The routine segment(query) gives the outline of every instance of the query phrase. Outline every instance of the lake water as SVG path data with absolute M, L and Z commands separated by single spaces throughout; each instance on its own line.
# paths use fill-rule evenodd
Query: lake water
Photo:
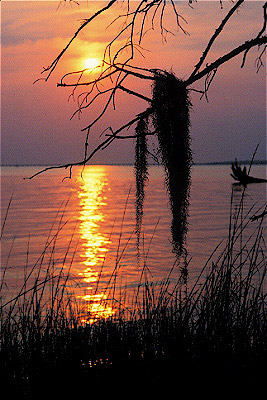
M 170 229 L 171 216 L 164 184 L 164 174 L 161 166 L 151 166 L 144 207 L 141 256 L 138 264 L 136 254 L 135 217 L 135 186 L 133 166 L 111 166 L 99 165 L 73 169 L 72 179 L 62 179 L 68 175 L 64 170 L 47 171 L 31 180 L 24 179 L 41 169 L 40 167 L 2 167 L 1 178 L 1 199 L 2 225 L 11 195 L 12 199 L 3 232 L 1 262 L 5 283 L 2 287 L 4 302 L 14 296 L 22 286 L 26 276 L 31 275 L 31 279 L 42 279 L 49 269 L 50 273 L 59 274 L 62 267 L 64 272 L 70 271 L 69 289 L 77 299 L 82 299 L 103 316 L 111 314 L 111 309 L 101 305 L 101 301 L 108 296 L 105 288 L 116 281 L 116 288 L 129 287 L 136 287 L 140 281 L 141 271 L 145 271 L 150 280 L 157 282 L 166 277 L 175 261 L 175 257 L 172 251 Z M 232 190 L 234 204 L 238 204 L 242 193 L 241 186 L 233 186 L 229 165 L 203 166 L 193 166 L 187 242 L 189 258 L 189 282 L 194 280 L 212 252 L 222 239 L 227 239 Z M 266 204 L 266 183 L 248 185 L 245 195 L 244 214 L 254 205 L 251 216 Z M 255 165 L 252 169 L 252 176 L 266 177 L 266 165 Z M 179 276 L 179 264 L 173 274 Z M 30 287 L 30 279 L 25 288 Z

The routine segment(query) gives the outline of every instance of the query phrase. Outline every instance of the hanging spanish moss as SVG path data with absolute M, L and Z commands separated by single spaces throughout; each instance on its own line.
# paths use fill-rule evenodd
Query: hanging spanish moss
M 135 160 L 135 166 L 136 188 L 136 222 L 137 244 L 138 255 L 139 254 L 140 234 L 142 221 L 143 211 L 143 205 L 145 193 L 145 184 L 148 178 L 147 149 L 147 139 L 146 135 L 148 134 L 148 118 L 145 116 L 138 121 L 136 128 L 136 137 Z
M 157 133 L 159 144 L 159 148 L 166 175 L 166 184 L 168 191 L 170 204 L 172 212 L 172 223 L 171 227 L 173 247 L 173 251 L 179 256 L 186 253 L 185 247 L 186 235 L 188 228 L 188 212 L 189 200 L 190 178 L 190 171 L 192 163 L 192 154 L 190 148 L 190 138 L 189 133 L 190 121 L 189 117 L 191 104 L 189 99 L 187 90 L 182 80 L 177 79 L 174 74 L 163 71 L 156 70 L 153 90 L 152 109 L 153 107 L 153 124 Z

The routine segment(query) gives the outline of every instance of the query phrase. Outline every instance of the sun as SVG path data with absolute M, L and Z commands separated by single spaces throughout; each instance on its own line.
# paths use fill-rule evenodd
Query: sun
M 86 69 L 90 69 L 92 70 L 98 67 L 100 67 L 101 63 L 99 59 L 97 58 L 88 58 L 84 60 L 84 65 Z

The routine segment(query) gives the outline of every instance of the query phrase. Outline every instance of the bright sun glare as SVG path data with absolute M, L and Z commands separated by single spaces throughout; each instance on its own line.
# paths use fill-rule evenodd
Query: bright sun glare
M 94 69 L 100 66 L 101 63 L 99 59 L 97 58 L 87 58 L 86 60 L 85 58 L 84 64 L 85 68 L 90 69 Z

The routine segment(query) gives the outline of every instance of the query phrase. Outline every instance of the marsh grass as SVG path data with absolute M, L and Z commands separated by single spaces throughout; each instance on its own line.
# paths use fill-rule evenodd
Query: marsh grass
M 152 393 L 175 386 L 182 388 L 193 384 L 198 388 L 208 383 L 210 389 L 215 385 L 222 385 L 230 389 L 230 384 L 235 384 L 238 390 L 259 387 L 263 379 L 266 366 L 267 344 L 266 279 L 266 261 L 263 217 L 256 221 L 252 219 L 253 209 L 245 211 L 243 195 L 237 208 L 232 204 L 229 222 L 229 235 L 226 243 L 221 243 L 211 256 L 194 282 L 178 279 L 173 283 L 172 275 L 175 265 L 161 284 L 150 282 L 146 256 L 140 274 L 140 280 L 130 301 L 122 290 L 115 291 L 116 280 L 110 280 L 109 292 L 116 307 L 116 313 L 107 319 L 100 319 L 90 324 L 84 322 L 84 307 L 69 293 L 68 284 L 71 274 L 73 253 L 67 269 L 64 261 L 61 268 L 54 269 L 54 251 L 57 234 L 49 238 L 35 268 L 35 279 L 32 286 L 27 287 L 27 283 L 34 270 L 25 275 L 25 282 L 19 294 L 5 304 L 2 299 L 0 315 L 1 331 L 1 377 L 10 392 L 29 398 L 40 398 L 41 394 L 59 396 L 72 396 L 104 393 L 103 390 L 137 391 L 142 385 Z M 48 250 L 50 259 L 42 276 L 45 255 Z M 246 234 L 249 226 L 255 228 L 249 230 L 250 234 Z M 68 245 L 64 259 L 70 250 Z M 62 222 L 57 229 L 62 229 Z

